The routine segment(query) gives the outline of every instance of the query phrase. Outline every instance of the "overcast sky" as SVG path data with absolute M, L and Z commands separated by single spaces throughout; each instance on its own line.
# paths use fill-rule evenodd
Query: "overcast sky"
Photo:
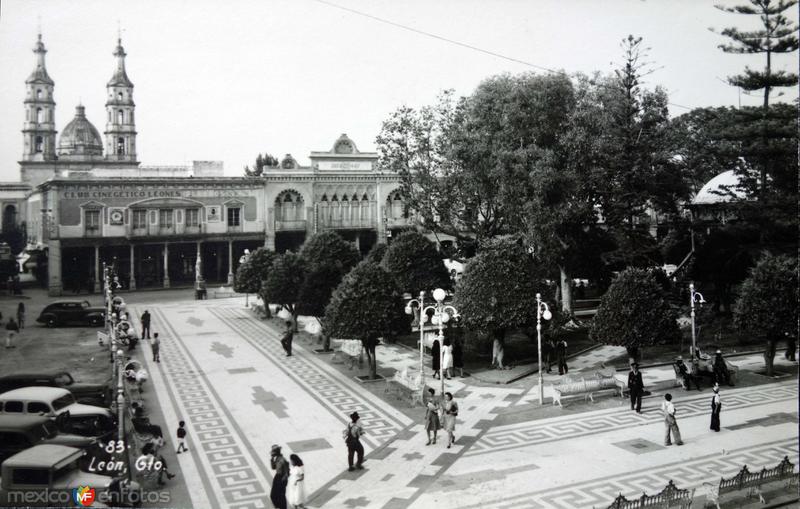
M 311 150 L 329 150 L 340 133 L 347 133 L 362 151 L 372 150 L 383 119 L 400 105 L 418 106 L 432 102 L 440 90 L 453 87 L 459 95 L 469 94 L 485 77 L 503 72 L 518 73 L 537 69 L 391 25 L 315 0 L 210 1 L 2 0 L 0 16 L 0 181 L 18 181 L 22 141 L 24 81 L 35 66 L 33 48 L 40 23 L 47 51 L 47 69 L 55 82 L 56 124 L 59 131 L 73 118 L 76 104 L 83 102 L 88 118 L 103 133 L 105 86 L 112 74 L 119 21 L 127 57 L 127 72 L 134 84 L 139 159 L 144 165 L 179 164 L 192 160 L 223 160 L 227 175 L 239 175 L 258 152 L 268 151 L 279 158 L 289 152 L 305 165 Z M 707 29 L 713 27 L 756 28 L 755 19 L 720 11 L 708 0 L 333 0 L 336 5 L 538 66 L 572 72 L 610 71 L 621 58 L 620 40 L 629 34 L 643 37 L 657 71 L 647 77 L 649 86 L 662 85 L 669 92 L 672 116 L 687 111 L 677 106 L 756 105 L 761 99 L 742 95 L 721 79 L 742 70 L 745 64 L 764 66 L 761 58 L 724 54 L 716 47 L 724 39 Z M 798 57 L 778 57 L 776 67 L 796 70 Z M 798 94 L 795 87 L 782 99 L 791 100 Z

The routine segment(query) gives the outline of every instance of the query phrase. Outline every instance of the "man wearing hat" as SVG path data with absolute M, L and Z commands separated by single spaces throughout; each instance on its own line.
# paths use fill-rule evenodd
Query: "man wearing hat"
M 641 409 L 643 390 L 643 381 L 641 372 L 639 372 L 637 363 L 633 363 L 631 366 L 631 371 L 628 377 L 628 386 L 631 404 L 631 410 L 635 410 L 637 413 L 641 413 Z
M 685 390 L 691 390 L 691 385 L 693 381 L 696 387 L 699 392 L 700 390 L 698 377 L 694 376 L 684 362 L 682 356 L 678 356 L 675 362 L 675 369 L 677 374 L 682 378 L 683 384 Z
M 346 439 L 345 439 L 348 450 L 348 471 L 353 471 L 354 467 L 353 462 L 354 454 L 357 455 L 355 469 L 363 469 L 362 462 L 363 464 L 364 448 L 360 441 L 360 437 L 364 434 L 363 428 L 359 422 L 360 418 L 358 412 L 353 412 L 350 416 L 351 420 L 346 431 Z
M 270 498 L 273 505 L 276 509 L 287 509 L 286 490 L 288 482 L 289 472 L 289 467 L 288 463 L 281 453 L 281 447 L 277 445 L 272 445 L 270 463 L 271 467 L 275 472 L 270 494 Z
M 722 355 L 722 351 L 718 349 L 716 352 L 713 364 L 713 372 L 715 376 L 716 381 L 717 385 L 723 382 L 732 387 L 732 384 L 730 378 L 730 374 L 725 361 Z
M 720 421 L 721 403 L 721 399 L 719 393 L 719 385 L 715 384 L 713 388 L 714 395 L 712 396 L 711 407 L 712 412 L 711 415 L 711 422 L 710 429 L 716 432 L 720 432 Z

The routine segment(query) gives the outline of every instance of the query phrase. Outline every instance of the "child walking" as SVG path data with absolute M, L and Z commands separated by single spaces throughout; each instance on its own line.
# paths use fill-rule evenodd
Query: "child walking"
M 185 427 L 185 422 L 180 420 L 179 425 L 176 433 L 177 435 L 178 445 L 176 453 L 178 454 L 184 451 L 188 451 L 188 449 L 185 445 L 186 434 L 187 434 Z

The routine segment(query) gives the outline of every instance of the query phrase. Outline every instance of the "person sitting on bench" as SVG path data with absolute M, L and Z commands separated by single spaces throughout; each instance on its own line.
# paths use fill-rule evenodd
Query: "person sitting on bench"
M 698 391 L 701 391 L 699 384 L 699 378 L 692 373 L 683 361 L 682 356 L 678 356 L 675 362 L 675 368 L 676 372 L 682 379 L 683 386 L 685 390 L 691 390 L 691 385 L 693 381 Z

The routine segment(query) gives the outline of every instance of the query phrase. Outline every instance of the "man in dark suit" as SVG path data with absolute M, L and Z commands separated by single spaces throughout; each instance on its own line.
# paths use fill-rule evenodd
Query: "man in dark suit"
M 141 317 L 141 325 L 142 329 L 141 338 L 144 339 L 150 339 L 150 326 L 151 316 L 148 310 L 145 310 Z
M 292 355 L 293 328 L 293 324 L 291 320 L 286 320 L 286 331 L 281 339 L 281 344 L 286 352 L 287 357 Z
M 635 410 L 637 413 L 641 413 L 641 409 L 642 397 L 644 389 L 642 375 L 638 368 L 638 364 L 633 362 L 628 378 L 628 386 L 631 404 L 631 410 Z
M 566 350 L 567 346 L 567 342 L 563 340 L 559 340 L 556 346 L 556 354 L 558 367 L 559 371 L 559 375 L 562 375 L 568 373 L 568 367 L 566 361 L 567 355 Z

